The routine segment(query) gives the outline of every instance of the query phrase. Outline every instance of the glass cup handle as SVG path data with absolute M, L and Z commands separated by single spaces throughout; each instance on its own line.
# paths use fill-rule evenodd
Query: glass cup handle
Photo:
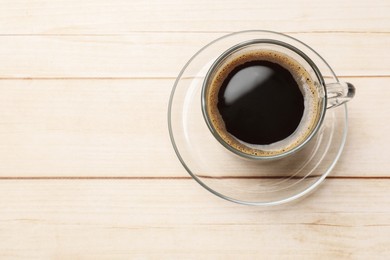
M 337 82 L 339 83 L 334 83 L 326 84 L 327 98 L 327 109 L 333 108 L 343 104 L 347 102 L 353 98 L 355 94 L 355 88 L 351 83 L 345 82 Z

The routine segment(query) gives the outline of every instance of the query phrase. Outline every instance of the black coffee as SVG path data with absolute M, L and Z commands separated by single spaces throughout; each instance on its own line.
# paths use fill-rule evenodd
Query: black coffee
M 274 143 L 284 139 L 292 134 L 297 128 L 302 118 L 304 110 L 304 99 L 298 84 L 288 70 L 278 64 L 268 61 L 256 60 L 246 62 L 234 68 L 226 77 L 223 81 L 218 93 L 218 101 L 217 106 L 227 131 L 238 139 L 251 144 L 257 144 L 262 145 Z
M 206 121 L 211 131 L 223 145 L 244 154 L 255 156 L 267 157 L 285 153 L 295 148 L 303 143 L 315 129 L 321 117 L 324 105 L 322 101 L 323 94 L 313 74 L 305 68 L 309 67 L 304 61 L 281 52 L 253 45 L 236 51 L 224 57 L 210 69 L 209 77 L 205 82 L 202 102 Z

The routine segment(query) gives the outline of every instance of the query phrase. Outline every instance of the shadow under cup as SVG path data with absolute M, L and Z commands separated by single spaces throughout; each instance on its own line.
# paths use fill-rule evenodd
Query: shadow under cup
M 321 73 L 312 60 L 298 49 L 293 46 L 283 42 L 274 40 L 252 40 L 235 45 L 226 51 L 220 56 L 216 60 L 211 66 L 205 78 L 202 89 L 202 112 L 206 123 L 213 136 L 227 149 L 235 154 L 247 159 L 258 160 L 280 159 L 292 154 L 302 148 L 317 132 L 321 124 L 326 111 L 326 93 Z M 235 137 L 226 129 L 224 121 L 219 113 L 217 106 L 218 102 L 218 92 L 227 75 L 237 67 L 249 62 L 257 61 L 258 60 L 267 61 L 278 64 L 288 70 L 294 78 L 294 80 L 299 88 L 304 100 L 304 111 L 299 124 L 296 128 L 294 132 L 285 138 L 267 145 L 249 144 Z

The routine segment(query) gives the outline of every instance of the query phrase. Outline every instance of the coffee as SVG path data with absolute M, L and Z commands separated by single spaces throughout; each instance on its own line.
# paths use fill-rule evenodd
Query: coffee
M 238 139 L 247 143 L 260 145 L 269 144 L 285 139 L 295 131 L 299 124 L 303 115 L 304 105 L 304 99 L 297 83 L 289 71 L 280 65 L 272 62 L 261 60 L 257 60 L 247 62 L 236 67 L 226 76 L 218 92 L 218 109 L 224 123 L 227 131 Z
M 255 155 L 276 155 L 292 149 L 302 143 L 311 132 L 318 122 L 320 111 L 319 97 L 311 74 L 298 62 L 285 54 L 272 50 L 245 49 L 237 52 L 221 61 L 210 76 L 206 92 L 207 114 L 213 127 L 223 141 L 233 148 L 245 153 Z

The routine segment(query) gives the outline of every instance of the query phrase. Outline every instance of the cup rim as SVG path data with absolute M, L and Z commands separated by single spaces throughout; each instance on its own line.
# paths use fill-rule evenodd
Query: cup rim
M 226 50 L 213 62 L 205 76 L 202 86 L 201 95 L 201 102 L 202 114 L 208 128 L 216 140 L 227 149 L 233 153 L 244 158 L 258 161 L 278 159 L 288 156 L 298 151 L 306 145 L 320 129 L 326 113 L 327 101 L 327 93 L 323 77 L 319 69 L 313 61 L 302 51 L 296 47 L 288 43 L 278 40 L 271 39 L 254 39 L 242 42 L 235 45 Z M 248 154 L 234 148 L 226 143 L 220 136 L 211 122 L 210 122 L 207 110 L 206 93 L 211 75 L 219 64 L 229 55 L 238 49 L 258 43 L 262 43 L 278 45 L 286 48 L 296 53 L 306 61 L 313 70 L 317 77 L 320 87 L 322 87 L 324 95 L 322 98 L 321 106 L 320 117 L 311 133 L 297 146 L 290 150 L 276 155 L 264 156 Z M 276 34 L 283 35 L 298 41 L 298 40 L 290 36 L 285 35 L 281 33 L 271 32 Z M 308 45 L 302 43 L 306 46 Z

